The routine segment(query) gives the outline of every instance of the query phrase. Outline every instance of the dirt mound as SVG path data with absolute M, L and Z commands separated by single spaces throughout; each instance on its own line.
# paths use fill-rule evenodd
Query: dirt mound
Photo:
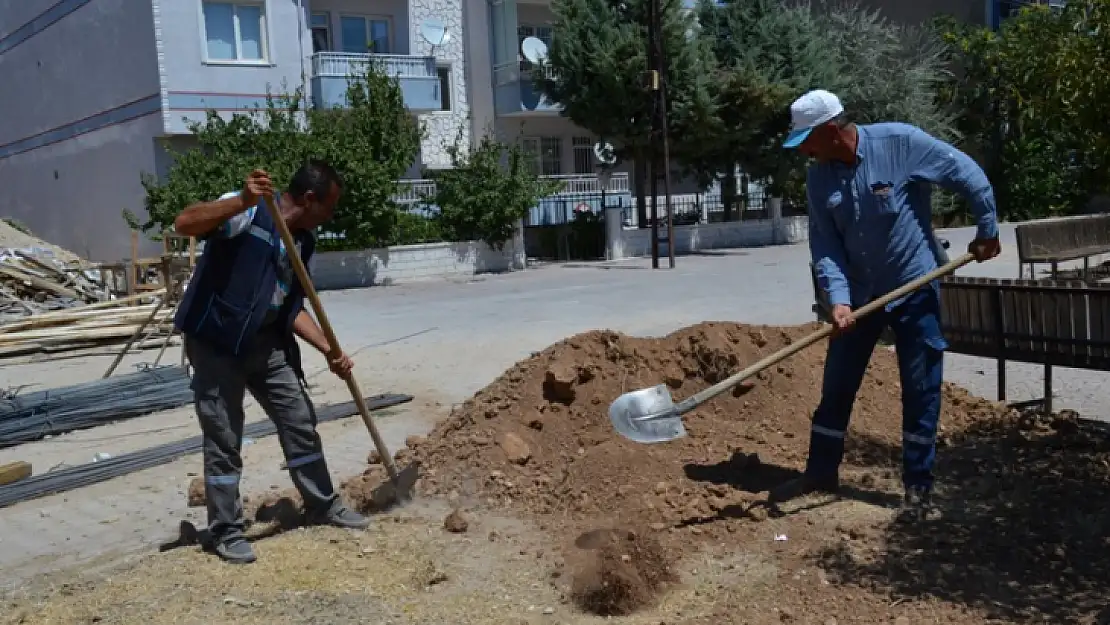
M 449 494 L 497 506 L 512 505 L 540 515 L 556 514 L 567 521 L 600 518 L 672 527 L 713 516 L 724 516 L 803 465 L 808 445 L 811 414 L 819 401 L 824 349 L 816 345 L 759 375 L 751 391 L 726 394 L 685 416 L 689 436 L 663 445 L 639 445 L 616 435 L 607 416 L 608 404 L 623 392 L 662 383 L 668 384 L 677 400 L 688 396 L 820 327 L 816 323 L 795 327 L 748 326 L 730 323 L 702 323 L 661 338 L 636 338 L 609 331 L 594 331 L 571 337 L 515 365 L 457 409 L 414 449 L 402 453 L 423 463 L 421 487 L 427 494 Z M 894 354 L 880 347 L 876 352 L 857 400 L 846 463 L 891 466 L 898 462 L 901 434 L 900 388 Z M 998 411 L 993 403 L 973 398 L 959 388 L 947 387 L 942 427 L 958 428 L 981 415 Z M 720 531 L 726 523 L 703 531 Z
M 605 529 L 590 532 L 579 537 L 578 548 L 583 551 L 576 555 L 572 564 L 571 599 L 584 611 L 603 616 L 626 615 L 651 604 L 663 588 L 677 579 L 663 548 L 655 539 L 645 533 L 629 529 Z

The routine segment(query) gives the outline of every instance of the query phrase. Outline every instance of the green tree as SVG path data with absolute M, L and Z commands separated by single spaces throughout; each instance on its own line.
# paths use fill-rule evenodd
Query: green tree
M 857 2 L 821 3 L 791 3 L 780 0 L 752 0 L 722 4 L 701 0 L 697 10 L 703 37 L 713 49 L 716 65 L 714 84 L 717 115 L 711 126 L 712 134 L 700 159 L 691 159 L 696 172 L 705 184 L 720 176 L 725 204 L 729 206 L 737 188 L 733 173 L 737 168 L 764 184 L 770 194 L 804 203 L 804 162 L 797 153 L 780 147 L 790 125 L 789 103 L 809 89 L 824 88 L 839 95 L 849 116 L 857 122 L 901 121 L 917 125 L 943 138 L 951 138 L 951 120 L 936 102 L 934 91 L 944 77 L 944 47 L 925 30 L 902 27 L 883 19 L 879 13 L 861 8 Z
M 1000 213 L 1008 219 L 1024 219 L 1075 213 L 1083 209 L 1092 196 L 1107 193 L 1110 182 L 1110 132 L 1105 121 L 1110 118 L 1110 84 L 1104 79 L 1110 56 L 1110 0 L 1082 0 L 1069 2 L 1061 12 L 1042 6 L 1028 6 L 1004 22 L 998 32 L 964 26 L 951 19 L 936 22 L 948 46 L 951 62 L 959 69 L 942 93 L 944 100 L 961 112 L 958 122 L 966 150 L 980 158 L 997 191 Z
M 652 96 L 646 85 L 648 0 L 552 0 L 552 10 L 555 16 L 552 41 L 545 64 L 552 72 L 539 74 L 538 82 L 548 99 L 562 106 L 562 115 L 614 145 L 614 156 L 634 164 L 639 224 L 648 224 L 644 196 L 648 160 L 657 154 L 658 144 L 650 139 Z M 709 90 L 711 54 L 701 39 L 695 36 L 698 27 L 692 15 L 684 11 L 679 0 L 664 0 L 660 18 L 669 134 L 673 158 L 681 160 L 693 152 L 698 138 L 706 135 L 705 123 L 713 114 L 713 103 Z
M 767 185 L 772 196 L 788 195 L 788 183 L 797 179 L 802 161 L 796 152 L 781 149 L 781 140 L 790 127 L 789 105 L 794 98 L 810 88 L 830 88 L 835 83 L 840 64 L 820 34 L 821 26 L 808 6 L 788 5 L 780 0 L 753 0 L 720 5 L 710 0 L 701 0 L 697 8 L 698 18 L 702 25 L 701 35 L 713 52 L 716 65 L 713 86 L 717 114 L 708 127 L 711 131 L 702 140 L 700 157 L 688 159 L 693 171 L 705 185 L 720 177 L 727 220 L 737 196 L 736 168 Z
M 398 182 L 420 151 L 421 127 L 405 107 L 399 84 L 378 64 L 373 62 L 360 65 L 348 82 L 345 107 L 304 110 L 303 90 L 297 89 L 290 95 L 268 96 L 266 108 L 247 113 L 237 113 L 227 120 L 210 110 L 204 121 L 190 126 L 197 147 L 178 153 L 164 181 L 144 173 L 147 219 L 141 223 L 132 213 L 124 216 L 134 227 L 158 233 L 171 227 L 175 216 L 190 203 L 214 198 L 223 193 L 240 188 L 243 178 L 255 167 L 265 167 L 280 185 L 289 180 L 297 168 L 308 158 L 322 158 L 332 163 L 344 178 L 344 192 L 337 207 L 335 221 L 327 229 L 342 236 L 341 246 L 350 249 L 395 245 L 408 228 L 398 222 L 398 211 L 393 201 Z
M 538 201 L 559 191 L 563 183 L 538 177 L 530 168 L 520 148 L 516 145 L 506 146 L 487 135 L 467 154 L 461 147 L 461 131 L 453 146 L 447 147 L 452 163 L 452 168 L 424 174 L 436 181 L 436 195 L 426 199 L 440 208 L 437 220 L 442 231 L 452 240 L 460 241 L 481 240 L 499 251 L 512 238 L 516 225 Z

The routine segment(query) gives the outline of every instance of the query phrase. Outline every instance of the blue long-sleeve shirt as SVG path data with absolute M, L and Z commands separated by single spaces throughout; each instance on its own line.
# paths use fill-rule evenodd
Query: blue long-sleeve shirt
M 857 308 L 937 268 L 931 219 L 931 182 L 966 196 L 973 208 L 980 239 L 998 237 L 997 214 L 993 190 L 983 170 L 965 153 L 911 125 L 897 123 L 858 125 L 857 164 L 821 163 L 811 165 L 807 173 L 809 216 L 809 243 L 819 287 L 828 295 L 830 305 L 846 304 Z M 888 304 L 889 309 L 899 304 L 900 300 Z

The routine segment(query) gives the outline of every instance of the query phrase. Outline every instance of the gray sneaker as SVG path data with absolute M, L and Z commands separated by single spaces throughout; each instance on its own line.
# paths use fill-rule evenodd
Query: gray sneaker
M 215 553 L 222 559 L 230 563 L 239 564 L 248 564 L 256 561 L 256 557 L 250 544 L 244 537 L 233 537 L 216 543 L 214 547 Z
M 333 507 L 325 513 L 307 514 L 307 519 L 310 524 L 325 524 L 348 529 L 365 529 L 371 524 L 371 520 L 367 517 L 362 515 L 343 504 L 340 504 Z

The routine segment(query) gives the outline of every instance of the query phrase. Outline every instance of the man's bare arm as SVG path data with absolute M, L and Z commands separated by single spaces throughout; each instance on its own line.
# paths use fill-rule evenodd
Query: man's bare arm
M 199 237 L 209 234 L 232 217 L 256 205 L 259 197 L 274 192 L 268 173 L 260 169 L 254 169 L 246 179 L 242 192 L 237 196 L 209 202 L 201 202 L 190 205 L 175 219 L 174 225 L 176 232 L 183 235 Z
M 305 310 L 301 310 L 293 322 L 293 329 L 294 333 L 317 349 L 321 354 L 328 355 L 331 350 L 331 347 L 325 335 L 312 316 Z
M 175 231 L 181 235 L 199 237 L 209 234 L 226 222 L 232 217 L 250 208 L 254 204 L 246 204 L 241 194 L 230 198 L 207 202 L 200 202 L 190 205 L 176 217 L 174 224 Z

